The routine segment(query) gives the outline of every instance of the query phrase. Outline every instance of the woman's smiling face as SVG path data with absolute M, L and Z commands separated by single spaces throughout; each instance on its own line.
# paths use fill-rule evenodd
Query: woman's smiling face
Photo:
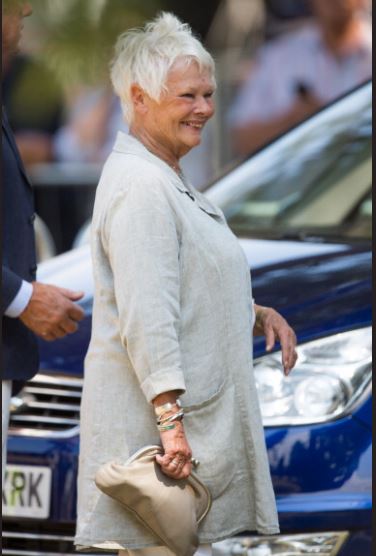
M 168 74 L 166 82 L 166 91 L 162 93 L 159 103 L 148 96 L 144 99 L 146 109 L 144 113 L 143 124 L 148 135 L 154 142 L 158 142 L 163 149 L 169 152 L 178 159 L 200 143 L 203 126 L 214 115 L 214 107 L 213 96 L 215 89 L 214 77 L 209 70 L 200 70 L 198 64 L 194 61 L 188 64 L 183 60 L 179 60 L 173 66 Z

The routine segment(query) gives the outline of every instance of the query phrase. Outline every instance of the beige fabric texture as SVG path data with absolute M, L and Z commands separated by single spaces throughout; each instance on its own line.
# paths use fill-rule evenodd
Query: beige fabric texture
M 95 290 L 94 295 L 92 336 L 85 362 L 85 373 L 81 412 L 81 432 L 78 483 L 78 517 L 75 543 L 79 546 L 107 549 L 131 549 L 155 546 L 157 542 L 135 519 L 95 486 L 94 477 L 98 467 L 111 460 L 122 462 L 144 445 L 160 443 L 151 400 L 164 391 L 179 390 L 185 411 L 184 427 L 194 455 L 201 462 L 196 472 L 211 491 L 214 504 L 199 528 L 200 544 L 212 543 L 244 530 L 253 530 L 265 535 L 277 533 L 279 528 L 252 365 L 252 331 L 254 320 L 251 285 L 248 263 L 235 235 L 228 228 L 222 212 L 198 192 L 182 181 L 172 169 L 131 136 L 119 132 L 113 151 L 105 164 L 97 190 L 93 216 L 91 241 Z

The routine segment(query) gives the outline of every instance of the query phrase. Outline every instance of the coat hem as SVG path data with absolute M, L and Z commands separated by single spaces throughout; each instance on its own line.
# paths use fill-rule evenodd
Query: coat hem
M 104 552 L 117 550 L 138 549 L 159 547 L 163 545 L 160 544 L 147 544 L 136 541 L 132 542 L 128 541 L 122 542 L 124 541 L 91 541 L 93 542 L 85 541 L 74 541 L 75 551 L 83 551 L 100 550 Z
M 100 540 L 89 541 L 81 539 L 78 539 L 74 541 L 76 551 L 82 551 L 96 549 L 107 551 L 146 548 L 161 546 L 160 544 L 146 544 L 135 540 L 133 543 L 128 540 L 124 541 L 120 540 L 116 541 L 106 541 Z M 253 531 L 258 535 L 276 535 L 280 533 L 280 528 L 276 525 L 272 525 L 259 528 L 252 526 L 248 523 L 234 529 L 221 533 L 220 535 L 216 534 L 199 535 L 199 540 L 200 544 L 210 544 L 224 540 L 225 540 L 239 533 L 243 533 L 246 531 Z
M 257 526 L 250 526 L 249 523 L 243 525 L 229 531 L 224 532 L 220 534 L 213 534 L 199 535 L 199 540 L 200 544 L 209 544 L 222 541 L 232 537 L 239 533 L 243 533 L 247 531 L 253 534 L 266 536 L 271 535 L 275 535 L 280 533 L 280 528 L 276 525 L 272 525 L 260 528 L 255 527 Z

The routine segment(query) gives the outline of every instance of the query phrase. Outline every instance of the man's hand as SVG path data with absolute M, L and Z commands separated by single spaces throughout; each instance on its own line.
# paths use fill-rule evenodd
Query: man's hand
M 268 307 L 262 307 L 255 304 L 256 320 L 254 330 L 254 335 L 265 335 L 266 343 L 266 350 L 271 352 L 277 339 L 280 343 L 282 352 L 282 361 L 285 375 L 287 376 L 295 365 L 297 359 L 296 346 L 297 342 L 295 333 L 284 318 L 279 313 L 273 309 Z
M 33 292 L 30 300 L 27 306 L 20 316 L 20 320 L 31 330 L 37 335 L 41 337 L 45 340 L 51 341 L 63 337 L 67 334 L 74 333 L 78 327 L 77 323 L 83 319 L 84 315 L 83 309 L 73 302 L 83 298 L 83 292 L 76 292 L 55 286 L 38 282 L 32 282 Z

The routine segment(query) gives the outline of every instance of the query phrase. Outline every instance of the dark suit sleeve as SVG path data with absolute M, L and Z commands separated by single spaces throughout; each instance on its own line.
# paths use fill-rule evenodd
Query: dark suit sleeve
M 3 265 L 2 268 L 2 296 L 1 307 L 2 315 L 4 315 L 5 311 L 10 304 L 16 296 L 21 287 L 23 279 L 16 274 L 8 268 Z
M 2 379 L 16 381 L 17 389 L 23 381 L 30 379 L 37 371 L 39 364 L 37 337 L 23 323 L 20 318 L 7 317 L 4 313 L 17 294 L 24 280 L 32 283 L 36 278 L 36 265 L 35 242 L 33 226 L 34 212 L 33 191 L 23 167 L 17 147 L 4 110 L 2 120 L 2 185 L 1 192 L 2 260 Z

